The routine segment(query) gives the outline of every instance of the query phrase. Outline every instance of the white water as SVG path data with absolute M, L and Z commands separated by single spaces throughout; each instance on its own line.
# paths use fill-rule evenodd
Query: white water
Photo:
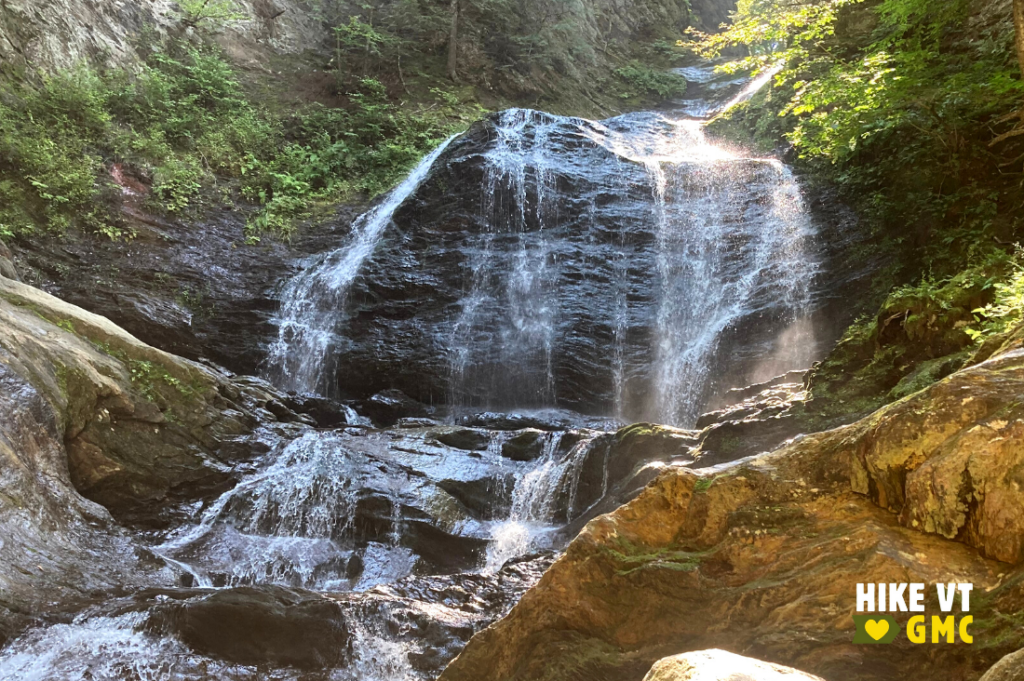
M 562 494 L 567 495 L 570 514 L 574 506 L 582 465 L 585 461 L 594 436 L 585 437 L 560 459 L 558 455 L 563 433 L 556 432 L 549 434 L 542 454 L 527 473 L 516 480 L 512 497 L 512 505 L 508 518 L 492 527 L 484 572 L 496 572 L 509 560 L 525 555 L 538 548 L 538 543 L 561 526 L 559 521 L 568 522 L 569 518 L 556 518 L 556 503 Z M 605 465 L 605 492 L 607 492 L 607 465 Z
M 81 617 L 68 624 L 56 624 L 31 630 L 9 645 L 0 661 L 0 681 L 181 681 L 283 681 L 297 678 L 301 672 L 286 669 L 264 670 L 217 661 L 195 653 L 174 638 L 158 636 L 145 632 L 147 613 L 133 612 L 118 616 Z M 377 621 L 367 622 L 352 618 L 352 660 L 346 669 L 324 670 L 314 675 L 300 675 L 303 679 L 314 678 L 323 681 L 419 681 L 422 677 L 415 672 L 408 661 L 409 646 L 392 638 Z
M 433 164 L 455 137 L 447 140 L 424 158 L 402 183 L 389 193 L 385 199 L 355 221 L 352 227 L 352 236 L 346 245 L 318 258 L 301 273 L 289 281 L 282 292 L 280 312 L 277 321 L 279 326 L 278 337 L 268 350 L 267 371 L 279 387 L 301 393 L 316 393 L 329 394 L 333 392 L 325 371 L 336 336 L 335 331 L 344 308 L 347 292 L 367 258 L 371 256 L 386 228 L 391 224 L 393 213 L 418 187 L 427 176 Z
M 187 568 L 201 586 L 213 586 L 213 575 L 219 576 L 218 583 L 224 586 L 271 583 L 312 588 L 350 588 L 348 582 L 337 577 L 338 569 L 328 569 L 331 565 L 346 561 L 351 552 L 346 540 L 350 539 L 356 503 L 356 481 L 366 477 L 359 454 L 350 450 L 342 439 L 331 433 L 312 431 L 287 444 L 282 451 L 269 454 L 260 464 L 260 469 L 213 502 L 195 526 L 184 528 L 154 551 Z M 393 566 L 403 563 L 394 555 Z
M 485 227 L 481 235 L 483 246 L 472 262 L 473 280 L 461 303 L 461 312 L 454 324 L 448 349 L 451 372 L 450 389 L 454 406 L 461 406 L 466 381 L 495 380 L 495 376 L 467 377 L 466 373 L 476 339 L 483 334 L 498 348 L 501 366 L 520 366 L 525 370 L 516 385 L 492 383 L 490 390 L 511 392 L 526 403 L 552 404 L 556 391 L 553 364 L 557 302 L 551 285 L 555 278 L 550 259 L 551 243 L 544 233 L 548 215 L 553 166 L 558 160 L 552 157 L 547 138 L 554 126 L 529 109 L 510 109 L 500 113 L 495 125 L 496 139 L 485 155 L 484 203 L 483 212 Z M 506 321 L 494 329 L 492 317 L 478 315 L 496 276 L 501 279 L 496 286 L 501 293 L 497 302 L 505 311 Z M 502 234 L 519 236 L 517 246 L 507 267 L 499 260 L 506 256 L 492 250 L 493 241 Z M 539 239 L 522 238 L 531 228 L 531 223 L 538 225 Z M 536 187 L 536 196 L 531 204 L 527 192 L 530 184 Z

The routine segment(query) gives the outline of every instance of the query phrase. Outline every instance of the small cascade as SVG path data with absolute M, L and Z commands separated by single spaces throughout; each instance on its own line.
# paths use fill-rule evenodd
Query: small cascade
M 414 671 L 409 661 L 409 653 L 414 651 L 413 647 L 395 638 L 381 622 L 367 618 L 352 621 L 352 637 L 353 659 L 343 678 L 337 675 L 338 681 L 396 681 L 419 681 L 423 677 Z
M 345 566 L 350 557 L 358 501 L 356 482 L 368 476 L 369 465 L 340 439 L 331 433 L 311 432 L 287 444 L 280 453 L 271 453 L 259 472 L 247 477 L 208 507 L 197 526 L 183 529 L 155 550 L 194 576 L 199 586 L 228 586 L 252 584 L 278 584 L 311 588 L 346 587 Z M 397 486 L 390 491 L 393 519 L 389 543 L 396 544 L 400 523 Z M 385 477 L 382 484 L 398 484 Z
M 422 160 L 406 179 L 373 208 L 359 217 L 352 225 L 352 236 L 346 245 L 314 260 L 305 270 L 287 283 L 282 293 L 278 337 L 268 350 L 267 372 L 274 382 L 282 388 L 302 393 L 318 393 L 330 396 L 334 389 L 326 378 L 331 352 L 336 340 L 335 330 L 342 320 L 349 288 L 366 259 L 372 254 L 380 238 L 392 220 L 393 213 L 417 188 L 427 176 L 432 166 L 454 138 L 450 138 Z
M 588 435 L 572 446 L 566 454 L 560 454 L 564 432 L 549 433 L 542 454 L 528 472 L 517 478 L 513 489 L 511 509 L 508 518 L 493 527 L 484 572 L 497 572 L 509 560 L 527 554 L 536 548 L 538 541 L 558 528 L 561 521 L 568 522 L 571 518 L 556 518 L 560 497 L 568 497 L 567 514 L 571 514 L 575 504 L 581 470 L 596 434 Z M 605 465 L 605 493 L 607 490 L 607 466 Z
M 199 681 L 210 678 L 237 679 L 247 678 L 245 669 L 224 663 L 213 663 L 199 655 L 192 654 L 186 646 L 171 638 L 159 638 L 148 634 L 143 630 L 147 617 L 145 613 L 134 612 L 117 616 L 78 617 L 70 624 L 55 624 L 28 632 L 9 646 L 0 660 L 0 679 L 26 681 L 83 681 L 125 679 L 140 681 Z

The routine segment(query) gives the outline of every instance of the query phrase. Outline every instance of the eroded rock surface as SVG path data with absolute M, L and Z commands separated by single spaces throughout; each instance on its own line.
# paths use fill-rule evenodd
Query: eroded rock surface
M 230 479 L 229 454 L 245 445 L 259 418 L 277 419 L 263 408 L 274 397 L 268 389 L 236 384 L 206 368 L 148 346 L 106 320 L 21 283 L 0 276 L 0 449 L 4 462 L 0 488 L 0 604 L 11 617 L 0 616 L 0 634 L 38 612 L 41 603 L 72 602 L 93 590 L 171 581 L 174 577 L 164 564 L 124 531 L 109 514 L 155 521 L 159 505 L 181 496 L 199 496 Z
M 477 636 L 441 676 L 442 681 L 535 680 L 571 677 L 641 679 L 656 659 L 683 651 L 717 647 L 792 666 L 823 677 L 848 680 L 977 678 L 1002 655 L 1021 647 L 1021 632 L 1003 615 L 1019 611 L 1024 600 L 1019 562 L 1021 497 L 1014 476 L 1021 438 L 1016 413 L 1024 354 L 1010 342 L 990 360 L 960 372 L 853 425 L 802 438 L 776 452 L 698 474 L 678 466 L 662 474 L 630 504 L 590 522 L 557 563 L 505 618 Z M 891 646 L 852 646 L 855 584 L 863 582 L 949 582 L 974 583 L 975 645 L 924 648 L 899 637 Z

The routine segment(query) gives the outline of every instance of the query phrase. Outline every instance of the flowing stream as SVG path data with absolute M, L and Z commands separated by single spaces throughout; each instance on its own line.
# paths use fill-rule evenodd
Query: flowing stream
M 746 347 L 758 362 L 748 363 L 741 378 L 766 377 L 806 365 L 814 356 L 811 283 L 818 269 L 812 225 L 791 172 L 776 160 L 750 158 L 707 141 L 701 119 L 757 86 L 716 79 L 709 68 L 681 70 L 706 96 L 678 103 L 675 111 L 636 113 L 597 123 L 516 108 L 494 116 L 485 151 L 470 159 L 481 168 L 477 210 L 480 228 L 466 247 L 458 293 L 428 335 L 439 359 L 449 422 L 409 423 L 377 431 L 351 413 L 348 429 L 267 428 L 265 453 L 245 465 L 236 485 L 213 499 L 178 509 L 188 521 L 149 533 L 149 546 L 182 593 L 106 601 L 67 620 L 32 629 L 0 651 L 0 679 L 320 679 L 398 681 L 429 678 L 477 630 L 507 610 L 567 539 L 561 529 L 586 516 L 609 493 L 608 427 L 557 412 L 588 376 L 603 385 L 593 403 L 614 421 L 646 419 L 690 427 L 717 388 L 724 355 Z M 400 222 L 396 215 L 441 169 L 464 161 L 455 137 L 427 156 L 405 181 L 357 220 L 341 247 L 314 259 L 282 288 L 278 337 L 268 351 L 267 377 L 283 390 L 336 397 L 356 304 L 352 293 Z M 220 661 L 196 652 L 173 636 L 156 634 L 146 610 L 234 588 L 278 586 L 329 594 L 345 613 L 351 650 L 345 666 L 308 673 L 286 667 L 266 670 Z M 519 410 L 524 423 L 555 422 L 539 431 L 484 425 L 468 432 L 454 423 L 491 404 Z M 591 186 L 592 193 L 567 207 L 565 186 Z M 634 231 L 614 229 L 618 219 L 638 221 Z M 426 329 L 413 312 L 411 329 Z M 633 197 L 617 208 L 615 196 Z M 527 453 L 511 448 L 522 439 Z

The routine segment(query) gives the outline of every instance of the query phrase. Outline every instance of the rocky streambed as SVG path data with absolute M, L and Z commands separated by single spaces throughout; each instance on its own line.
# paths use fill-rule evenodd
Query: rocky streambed
M 744 81 L 716 79 L 706 67 L 684 73 L 696 86 L 671 114 L 635 114 L 598 123 L 517 109 L 494 115 L 437 149 L 395 191 L 352 220 L 344 215 L 302 241 L 247 251 L 228 267 L 240 218 L 215 214 L 204 233 L 175 237 L 181 226 L 153 219 L 135 244 L 32 243 L 0 257 L 0 679 L 145 679 L 531 680 L 594 679 L 680 681 L 699 672 L 793 678 L 782 663 L 828 679 L 973 678 L 1021 644 L 1021 415 L 1024 357 L 1020 329 L 988 344 L 961 371 L 860 421 L 820 433 L 844 419 L 819 420 L 807 406 L 811 362 L 831 344 L 875 263 L 855 263 L 848 252 L 861 236 L 837 206 L 825 210 L 776 159 L 753 159 L 712 143 L 697 120 L 743 92 Z M 851 646 L 856 582 L 974 582 L 977 615 L 974 646 Z
M 2 419 L 7 472 L 3 479 L 3 630 L 1 678 L 257 678 L 419 678 L 435 677 L 475 632 L 502 616 L 541 575 L 578 526 L 631 497 L 665 467 L 693 464 L 714 425 L 701 432 L 646 425 L 617 429 L 615 422 L 554 410 L 513 413 L 477 413 L 463 419 L 468 425 L 444 425 L 431 408 L 393 391 L 352 405 L 288 395 L 259 380 L 231 377 L 147 346 L 104 319 L 6 277 L 0 281 L 5 411 Z M 791 397 L 799 398 L 802 385 L 790 384 Z

